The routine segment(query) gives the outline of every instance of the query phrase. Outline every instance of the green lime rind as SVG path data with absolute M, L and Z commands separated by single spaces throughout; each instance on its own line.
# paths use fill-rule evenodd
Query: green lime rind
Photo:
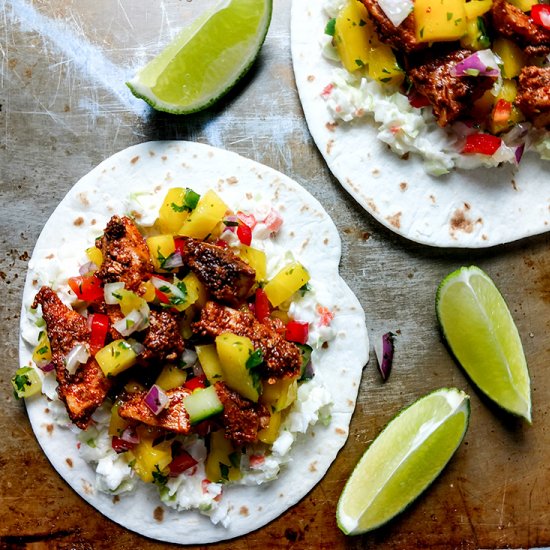
M 526 360 L 518 331 L 506 302 L 489 276 L 478 267 L 461 267 L 443 279 L 436 292 L 436 314 L 443 335 L 456 359 L 478 389 L 501 408 L 513 414 L 525 418 L 530 424 L 531 415 L 530 379 Z
M 447 464 L 462 441 L 467 430 L 470 414 L 469 396 L 455 388 L 441 388 L 422 397 L 398 413 L 387 425 L 363 454 L 345 485 L 337 505 L 336 516 L 338 526 L 346 535 L 357 535 L 371 531 L 383 525 L 402 512 L 417 499 L 436 478 Z
M 189 114 L 203 110 L 211 106 L 228 93 L 248 72 L 258 56 L 267 34 L 272 17 L 272 0 L 231 0 L 205 13 L 188 27 L 182 30 L 163 51 L 146 65 L 126 84 L 135 96 L 145 101 L 156 110 L 176 114 Z

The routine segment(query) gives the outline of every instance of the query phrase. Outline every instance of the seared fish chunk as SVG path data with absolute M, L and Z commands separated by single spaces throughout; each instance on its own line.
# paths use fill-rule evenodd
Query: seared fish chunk
M 193 239 L 187 238 L 185 242 L 184 260 L 214 298 L 230 305 L 237 306 L 245 300 L 255 282 L 255 272 L 251 267 L 232 252 L 219 246 Z
M 105 376 L 94 358 L 90 357 L 86 363 L 78 367 L 73 375 L 68 372 L 65 365 L 65 357 L 76 345 L 88 343 L 90 334 L 86 319 L 77 312 L 63 304 L 55 292 L 50 287 L 42 287 L 35 297 L 32 307 L 42 306 L 43 317 L 45 321 L 52 351 L 52 360 L 55 366 L 58 385 L 57 391 L 60 399 L 64 402 L 70 418 L 79 428 L 84 429 L 89 425 L 91 416 L 94 412 L 104 401 L 112 385 L 112 381 Z
M 103 262 L 100 268 L 96 271 L 96 275 L 105 283 L 114 282 L 124 282 L 127 289 L 136 291 L 144 280 L 149 279 L 153 271 L 153 267 L 148 248 L 144 239 L 133 221 L 129 218 L 115 215 L 110 220 L 105 228 L 103 236 L 96 241 L 96 245 L 101 251 L 103 255 Z
M 287 341 L 272 328 L 260 323 L 249 310 L 237 310 L 222 306 L 214 302 L 207 302 L 201 313 L 201 317 L 193 326 L 193 330 L 200 336 L 215 337 L 226 332 L 248 337 L 254 345 L 255 349 L 262 349 L 264 363 L 258 367 L 261 377 L 268 380 L 272 380 L 296 376 L 300 373 L 301 365 L 301 355 L 297 345 Z

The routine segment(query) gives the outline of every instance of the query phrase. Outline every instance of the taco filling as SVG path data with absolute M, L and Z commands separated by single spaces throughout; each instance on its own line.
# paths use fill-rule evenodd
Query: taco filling
M 281 213 L 264 205 L 245 210 L 231 209 L 212 189 L 200 196 L 192 189 L 170 188 L 152 227 L 139 226 L 139 217 L 112 215 L 101 235 L 85 250 L 87 261 L 80 266 L 79 274 L 41 286 L 35 295 L 29 314 L 36 326 L 36 334 L 24 336 L 35 344 L 32 362 L 18 371 L 12 382 L 19 398 L 42 392 L 50 399 L 49 408 L 55 411 L 58 423 L 77 432 L 81 456 L 95 468 L 97 488 L 112 495 L 133 491 L 139 483 L 155 484 L 164 503 L 179 510 L 197 509 L 224 525 L 229 522 L 222 495 L 227 484 L 255 485 L 275 479 L 295 438 L 317 421 L 329 418 L 331 397 L 324 384 L 316 382 L 312 351 L 321 349 L 334 335 L 331 325 L 334 314 L 316 300 L 315 288 L 305 265 L 274 241 L 284 221 Z
M 334 120 L 350 122 L 371 114 L 378 126 L 378 137 L 401 156 L 411 152 L 422 155 L 428 173 L 439 175 L 458 167 L 496 166 L 502 163 L 519 164 L 525 150 L 534 150 L 544 159 L 550 159 L 550 65 L 550 7 L 532 0 L 414 0 L 326 0 L 327 21 L 324 54 L 338 64 L 321 94 Z

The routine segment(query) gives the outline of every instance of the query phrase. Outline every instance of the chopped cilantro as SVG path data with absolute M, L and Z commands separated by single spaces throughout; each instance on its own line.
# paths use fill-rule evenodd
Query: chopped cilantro
M 446 17 L 447 15 L 447 21 L 450 21 L 452 19 L 453 15 L 453 13 L 451 12 L 447 12 Z
M 153 482 L 154 483 L 162 487 L 166 484 L 168 480 L 168 476 L 164 474 L 163 474 L 158 465 L 159 464 L 155 464 L 155 471 L 152 472 Z
M 256 349 L 249 357 L 246 362 L 246 367 L 249 371 L 250 370 L 260 365 L 263 361 L 263 354 L 261 349 Z
M 220 473 L 223 480 L 229 481 L 229 466 L 221 462 L 219 462 Z
M 364 66 L 364 62 L 360 59 L 356 59 L 355 62 L 358 67 L 362 67 Z
M 311 286 L 309 283 L 305 283 L 299 290 L 301 296 L 303 297 L 307 292 L 311 291 Z
M 327 23 L 325 27 L 325 34 L 330 35 L 328 36 L 333 36 L 335 35 L 335 31 L 336 19 L 332 17 Z
M 365 21 L 361 19 L 359 22 L 359 26 L 362 27 L 366 25 L 366 22 Z
M 35 352 L 39 355 L 44 355 L 48 353 L 49 347 L 46 345 L 44 345 Z
M 185 211 L 190 212 L 195 209 L 201 196 L 189 188 L 186 188 L 185 193 L 183 200 L 182 205 L 178 205 L 175 203 L 171 203 L 171 208 L 176 212 L 183 212 Z
M 387 83 L 391 81 L 391 77 L 384 77 L 386 78 L 382 78 L 381 77 L 380 82 Z
M 25 388 L 25 386 L 30 386 L 31 384 L 29 377 L 25 374 L 16 374 L 12 379 L 12 380 L 17 392 L 24 392 Z M 20 397 L 17 394 L 16 397 Z
M 96 448 L 97 446 L 95 439 L 91 438 L 86 441 L 86 443 L 87 445 L 92 448 Z

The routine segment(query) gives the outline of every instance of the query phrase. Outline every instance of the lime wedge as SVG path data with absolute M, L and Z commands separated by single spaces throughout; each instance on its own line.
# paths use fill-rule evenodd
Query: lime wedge
M 399 413 L 378 436 L 362 456 L 347 482 L 338 502 L 336 516 L 339 527 L 345 534 L 356 535 L 372 530 L 384 524 L 414 501 L 438 475 L 450 459 L 462 440 L 467 428 L 470 413 L 469 398 L 464 392 L 453 388 L 443 388 L 421 398 Z
M 272 0 L 225 0 L 201 16 L 188 27 L 182 30 L 170 44 L 144 67 L 127 84 L 135 96 L 143 99 L 157 110 L 180 114 L 196 112 L 211 105 L 230 90 L 248 70 L 257 56 L 264 41 L 271 20 Z
M 478 268 L 473 266 L 461 268 L 447 276 L 441 283 L 437 291 L 436 300 L 436 312 L 443 334 L 456 358 L 476 386 L 492 400 L 505 410 L 531 421 L 530 379 L 520 337 L 509 310 L 502 296 L 488 275 Z

